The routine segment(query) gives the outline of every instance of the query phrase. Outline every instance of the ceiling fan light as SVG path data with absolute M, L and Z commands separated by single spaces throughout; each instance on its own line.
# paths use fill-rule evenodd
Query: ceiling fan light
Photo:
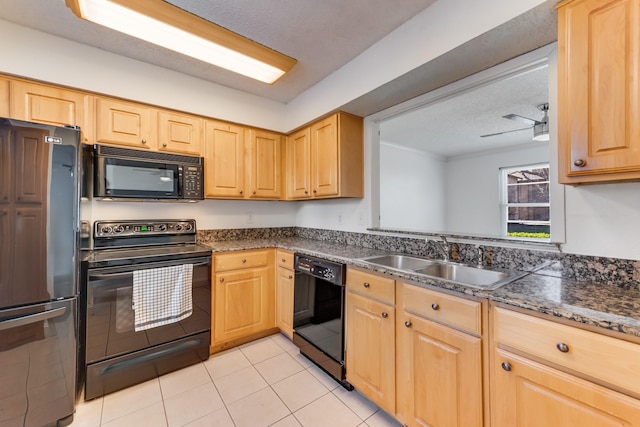
M 533 138 L 531 138 L 535 141 L 549 141 L 549 128 L 548 121 L 544 122 L 541 122 L 534 125 L 533 130 Z
M 243 37 L 215 24 L 209 22 L 161 0 L 66 0 L 66 4 L 78 17 L 211 64 L 266 83 L 272 84 L 295 65 L 296 60 Z

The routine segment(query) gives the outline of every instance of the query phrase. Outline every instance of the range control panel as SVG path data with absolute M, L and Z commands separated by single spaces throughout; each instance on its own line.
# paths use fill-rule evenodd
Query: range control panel
M 196 224 L 195 220 L 131 220 L 127 221 L 94 221 L 94 239 L 118 237 L 137 237 L 148 236 L 169 235 L 196 234 Z

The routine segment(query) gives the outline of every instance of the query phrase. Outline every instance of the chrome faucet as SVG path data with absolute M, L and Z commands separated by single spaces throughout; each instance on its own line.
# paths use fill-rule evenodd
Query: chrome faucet
M 441 241 L 433 240 L 437 250 L 443 255 L 444 261 L 448 262 L 450 259 L 450 245 L 444 235 L 440 236 Z
M 484 247 L 477 245 L 476 248 L 477 253 L 478 257 L 477 264 L 477 268 L 484 268 L 485 266 L 485 254 Z

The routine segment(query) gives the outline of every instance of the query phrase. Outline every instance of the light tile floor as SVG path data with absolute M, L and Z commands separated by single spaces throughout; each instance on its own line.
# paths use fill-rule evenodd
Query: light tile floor
M 180 426 L 201 427 L 207 426 L 224 427 L 400 427 L 399 423 L 356 391 L 349 392 L 301 355 L 291 341 L 283 335 L 278 334 L 214 355 L 207 361 L 89 402 L 82 402 L 78 406 L 72 427 L 176 427 Z

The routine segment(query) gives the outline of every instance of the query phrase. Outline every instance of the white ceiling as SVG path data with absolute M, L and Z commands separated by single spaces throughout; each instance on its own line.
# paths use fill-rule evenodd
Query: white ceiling
M 65 0 L 0 0 L 0 18 L 22 25 L 128 57 L 136 59 L 270 99 L 286 103 L 345 64 L 415 15 L 432 4 L 435 0 L 209 0 L 169 0 L 170 3 L 296 59 L 298 62 L 292 70 L 273 85 L 268 85 L 204 63 L 77 18 L 65 5 Z
M 502 117 L 509 114 L 515 114 L 538 121 L 542 120 L 543 112 L 536 107 L 548 101 L 548 67 L 544 67 L 506 79 L 500 80 L 454 97 L 413 110 L 380 123 L 380 137 L 383 142 L 446 157 L 494 149 L 502 149 L 520 144 L 531 144 L 533 135 L 532 128 L 483 138 L 482 135 L 527 128 L 526 124 Z

